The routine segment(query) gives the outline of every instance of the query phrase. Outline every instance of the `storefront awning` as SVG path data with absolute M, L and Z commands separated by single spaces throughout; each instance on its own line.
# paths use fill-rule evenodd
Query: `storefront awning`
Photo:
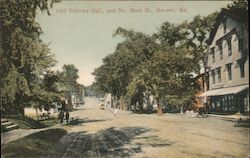
M 231 94 L 236 94 L 250 87 L 248 86 L 250 85 L 244 85 L 240 86 L 226 88 L 222 88 L 208 91 L 205 92 L 200 95 L 199 96 L 199 97 L 212 96 L 226 95 Z

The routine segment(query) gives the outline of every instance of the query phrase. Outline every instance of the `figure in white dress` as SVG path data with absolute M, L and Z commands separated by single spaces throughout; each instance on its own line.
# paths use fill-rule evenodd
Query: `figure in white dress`
M 118 117 L 118 110 L 115 106 L 114 111 L 114 116 L 117 117 Z

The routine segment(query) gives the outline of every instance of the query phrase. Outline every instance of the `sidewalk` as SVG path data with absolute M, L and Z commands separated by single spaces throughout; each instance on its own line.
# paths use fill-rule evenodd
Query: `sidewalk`
M 216 117 L 224 119 L 233 120 L 239 120 L 240 119 L 245 120 L 249 119 L 249 116 L 239 115 L 222 115 L 212 114 L 208 114 L 209 117 Z

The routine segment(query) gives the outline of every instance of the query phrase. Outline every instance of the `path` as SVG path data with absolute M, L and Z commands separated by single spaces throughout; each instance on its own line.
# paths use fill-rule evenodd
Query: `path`
M 68 134 L 63 137 L 52 152 L 48 154 L 48 157 L 58 157 L 73 158 L 87 157 L 91 158 L 102 157 L 156 157 L 156 158 L 173 157 L 247 157 L 249 146 L 248 137 L 249 139 L 249 128 L 235 127 L 233 121 L 227 121 L 212 117 L 210 118 L 189 118 L 179 115 L 166 114 L 165 116 L 159 117 L 154 114 L 149 115 L 145 114 L 133 114 L 126 112 L 120 112 L 118 118 L 108 111 L 100 110 L 98 100 L 91 98 L 86 98 L 86 104 L 76 111 L 71 113 L 71 116 L 74 120 L 69 127 Z
M 100 104 L 96 98 L 86 98 L 86 104 L 81 106 L 77 110 L 70 113 L 70 117 L 74 119 L 69 124 L 57 125 L 56 128 L 62 128 L 66 129 L 68 133 L 59 140 L 56 145 L 47 155 L 48 158 L 96 158 L 101 157 L 112 158 L 127 157 L 170 158 L 183 157 L 187 158 L 200 157 L 204 158 L 209 157 L 243 157 L 241 158 L 249 157 L 249 128 L 239 127 L 235 127 L 234 122 L 215 117 L 201 118 L 189 118 L 184 115 L 176 114 L 165 114 L 160 117 L 155 114 L 135 114 L 127 112 L 120 112 L 116 118 L 109 110 L 100 110 L 98 105 Z M 19 129 L 7 134 L 2 141 L 6 143 L 12 140 L 18 139 L 31 133 L 47 129 L 31 130 L 23 130 Z

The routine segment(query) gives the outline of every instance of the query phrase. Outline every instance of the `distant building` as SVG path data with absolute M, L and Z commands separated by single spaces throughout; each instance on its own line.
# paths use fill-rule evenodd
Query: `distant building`
M 209 89 L 208 78 L 208 73 L 206 72 L 201 74 L 196 77 L 195 78 L 195 83 L 198 87 L 198 89 L 196 93 L 195 92 L 194 108 L 197 109 L 204 107 L 205 107 L 205 103 L 207 103 L 207 97 L 200 97 L 201 94 L 205 92 Z
M 207 70 L 209 77 L 209 90 L 201 94 L 200 97 L 209 97 L 210 112 L 216 111 L 217 112 L 249 112 L 249 47 L 248 43 L 249 39 L 248 34 L 248 24 L 244 24 L 239 18 L 227 10 L 223 9 L 218 16 L 217 20 L 211 33 L 208 41 L 209 49 L 209 54 L 207 60 Z
M 112 107 L 111 108 L 112 97 L 111 93 L 107 93 L 104 98 L 103 103 L 104 101 L 104 108 L 107 109 L 111 109 Z

